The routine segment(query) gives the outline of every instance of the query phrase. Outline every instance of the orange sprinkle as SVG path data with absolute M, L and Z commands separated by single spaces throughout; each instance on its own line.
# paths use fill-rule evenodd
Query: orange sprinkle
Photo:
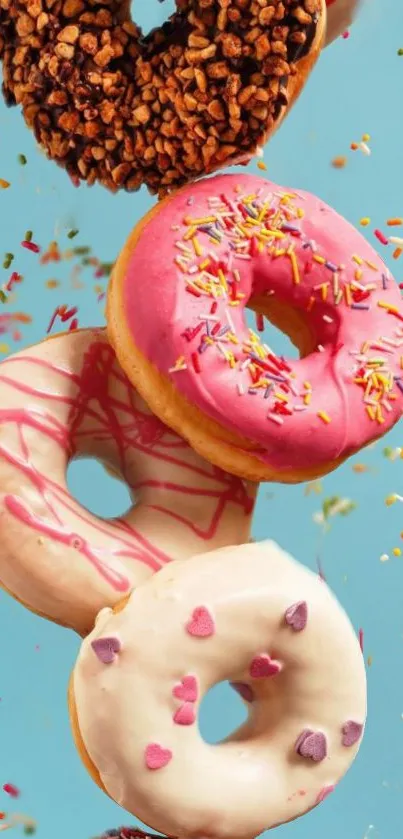
M 354 151 L 357 150 L 358 150 L 359 146 L 356 142 L 352 142 L 350 146 L 350 149 Z
M 321 294 L 322 300 L 325 302 L 327 300 L 328 292 L 328 288 L 329 284 L 327 283 L 325 283 L 321 285 Z
M 311 296 L 308 302 L 306 309 L 309 313 L 311 311 L 316 301 L 314 296 Z
M 401 258 L 400 257 L 403 252 L 403 250 L 401 247 L 397 247 L 393 252 L 392 256 L 395 259 Z
M 259 160 L 257 164 L 257 168 L 263 171 L 267 171 L 267 167 L 263 160 Z
M 288 254 L 290 258 L 292 267 L 293 277 L 294 284 L 296 285 L 300 284 L 300 277 L 297 259 L 294 251 L 289 251 Z
M 403 223 L 403 218 L 391 218 L 387 220 L 386 224 L 389 226 L 401 226 Z
M 373 407 L 370 405 L 366 405 L 366 409 L 369 417 L 372 421 L 375 420 L 375 413 Z
M 188 226 L 197 226 L 207 224 L 214 223 L 216 220 L 215 216 L 208 216 L 208 217 L 192 219 L 191 217 L 187 216 L 184 219 L 184 223 Z
M 331 161 L 331 165 L 335 168 L 337 169 L 341 169 L 345 167 L 347 163 L 347 158 L 344 156 L 337 156 Z
M 326 260 L 325 258 L 318 254 L 313 254 L 313 260 L 318 263 L 321 264 L 325 264 Z
M 9 188 L 11 184 L 7 181 L 1 178 L 0 179 L 0 189 L 7 189 Z
M 346 284 L 344 288 L 345 296 L 347 305 L 350 306 L 352 305 L 351 288 L 350 284 Z

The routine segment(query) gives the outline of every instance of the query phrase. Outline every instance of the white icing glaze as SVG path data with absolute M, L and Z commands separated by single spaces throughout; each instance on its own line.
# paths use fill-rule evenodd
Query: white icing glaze
M 127 605 L 118 614 L 103 613 L 91 635 L 83 643 L 75 669 L 73 682 L 79 729 L 86 749 L 111 797 L 151 827 L 174 836 L 244 839 L 258 835 L 265 829 L 295 818 L 318 804 L 346 772 L 357 751 L 366 712 L 366 682 L 363 658 L 352 627 L 326 584 L 271 542 L 225 549 L 166 567 L 133 593 Z M 252 693 L 247 722 L 223 743 L 208 746 L 202 739 L 196 722 L 201 699 L 214 684 L 225 680 L 242 684 L 241 691 Z M 204 635 L 190 635 L 189 625 L 198 621 Z M 296 742 L 304 732 L 303 742 L 297 755 Z M 307 729 L 316 736 L 307 741 Z M 110 645 L 116 651 L 108 658 Z M 342 745 L 350 736 L 352 745 Z
M 154 417 L 129 383 L 118 364 L 103 330 L 85 330 L 59 336 L 8 358 L 0 366 L 0 583 L 30 608 L 83 633 L 92 628 L 96 614 L 103 606 L 112 605 L 172 558 L 183 559 L 206 550 L 248 540 L 255 489 L 215 468 L 196 455 L 187 444 Z M 90 513 L 71 497 L 66 484 L 66 468 L 74 456 L 95 457 L 113 469 L 130 488 L 134 503 L 121 520 L 103 520 Z

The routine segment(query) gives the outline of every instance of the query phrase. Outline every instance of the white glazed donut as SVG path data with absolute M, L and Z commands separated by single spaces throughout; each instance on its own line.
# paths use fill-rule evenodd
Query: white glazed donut
M 324 582 L 270 542 L 224 549 L 168 566 L 136 590 L 120 612 L 102 611 L 90 636 L 83 642 L 71 683 L 70 708 L 76 745 L 91 774 L 113 799 L 155 830 L 189 839 L 249 839 L 269 828 L 296 818 L 321 802 L 343 776 L 357 753 L 366 715 L 366 676 L 361 650 L 348 619 Z M 197 722 L 201 699 L 213 685 L 228 679 L 245 698 L 249 717 L 242 727 L 221 744 L 209 745 L 202 740 Z
M 0 584 L 31 610 L 84 634 L 94 626 L 95 617 L 103 606 L 111 606 L 172 558 L 181 560 L 198 553 L 248 539 L 256 489 L 204 462 L 185 442 L 154 417 L 128 381 L 117 362 L 103 330 L 89 329 L 54 337 L 8 358 L 0 366 Z M 122 519 L 104 520 L 88 512 L 71 495 L 65 482 L 68 462 L 75 456 L 92 456 L 112 468 L 128 486 L 134 502 Z

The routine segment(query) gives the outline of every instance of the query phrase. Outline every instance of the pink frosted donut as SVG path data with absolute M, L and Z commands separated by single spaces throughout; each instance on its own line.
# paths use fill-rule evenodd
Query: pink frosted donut
M 155 830 L 184 839 L 252 839 L 268 828 L 297 818 L 324 800 L 350 766 L 359 748 L 366 715 L 366 676 L 360 645 L 346 616 L 324 582 L 269 541 L 258 544 L 227 548 L 165 568 L 136 590 L 121 611 L 102 610 L 91 635 L 83 642 L 71 683 L 69 703 L 76 745 L 91 775 L 116 802 Z M 208 689 L 228 679 L 246 701 L 247 721 L 223 742 L 211 746 L 202 739 L 198 725 L 199 707 Z
M 111 283 L 108 305 L 109 332 L 122 366 L 154 413 L 188 440 L 195 449 L 222 468 L 253 480 L 303 481 L 323 475 L 364 446 L 386 433 L 403 414 L 403 308 L 399 289 L 374 249 L 351 225 L 319 199 L 307 193 L 279 187 L 259 177 L 226 175 L 199 182 L 158 205 L 135 229 L 118 260 Z M 245 307 L 255 309 L 288 333 L 300 351 L 300 360 L 278 357 L 245 320 Z
M 90 329 L 55 337 L 12 356 L 0 365 L 0 585 L 32 610 L 82 633 L 90 630 L 101 607 L 113 605 L 172 558 L 181 559 L 223 545 L 248 541 L 255 490 L 203 461 L 185 443 L 154 417 L 129 383 L 117 363 L 104 331 Z M 81 506 L 70 494 L 66 484 L 66 472 L 69 461 L 78 456 L 94 457 L 113 469 L 127 485 L 133 498 L 133 505 L 121 519 L 102 520 Z
M 346 31 L 353 21 L 361 1 L 362 0 L 326 0 L 327 9 L 326 46 Z

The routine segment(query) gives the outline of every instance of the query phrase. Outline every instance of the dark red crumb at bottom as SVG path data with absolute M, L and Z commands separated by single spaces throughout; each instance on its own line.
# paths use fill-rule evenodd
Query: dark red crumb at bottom
M 25 121 L 48 156 L 66 169 L 76 186 L 82 179 L 90 185 L 99 182 L 111 190 L 136 191 L 144 182 L 151 192 L 162 193 L 223 166 L 236 158 L 252 155 L 274 126 L 289 101 L 289 80 L 296 74 L 296 61 L 308 52 L 315 35 L 321 7 L 319 0 L 176 0 L 177 11 L 165 24 L 144 37 L 138 26 L 130 20 L 130 0 L 25 0 L 0 0 L 0 58 L 3 62 L 3 92 L 7 105 L 21 105 Z

